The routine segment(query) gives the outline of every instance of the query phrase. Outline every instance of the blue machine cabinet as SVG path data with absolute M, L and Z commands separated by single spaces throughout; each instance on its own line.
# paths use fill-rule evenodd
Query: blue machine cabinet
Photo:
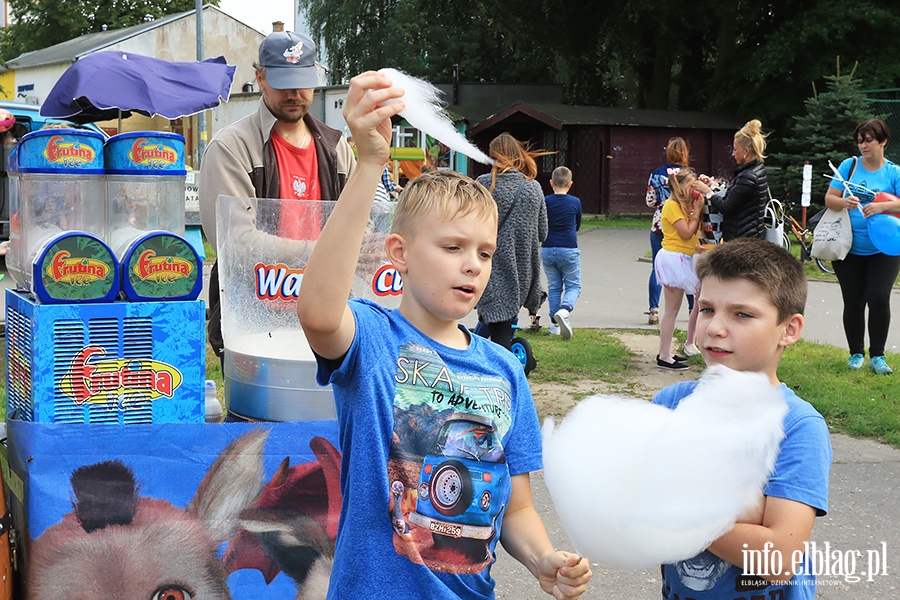
M 204 422 L 205 348 L 205 304 L 202 300 L 165 302 L 118 302 L 99 304 L 40 304 L 19 292 L 7 289 L 7 418 L 44 423 L 153 423 Z

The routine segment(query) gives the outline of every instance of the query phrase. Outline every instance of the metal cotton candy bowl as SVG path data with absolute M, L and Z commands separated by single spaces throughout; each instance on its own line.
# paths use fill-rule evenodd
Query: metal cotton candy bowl
M 224 380 L 226 405 L 232 418 L 275 421 L 310 421 L 336 419 L 336 412 L 332 390 L 317 384 L 315 357 L 307 342 L 296 314 L 296 297 L 303 280 L 303 270 L 320 231 L 336 203 L 328 201 L 309 201 L 226 197 L 219 196 L 217 208 L 218 270 L 224 346 Z M 362 254 L 350 297 L 366 297 L 390 308 L 399 305 L 400 284 L 383 256 L 383 239 L 389 229 L 394 203 L 378 203 L 372 208 L 367 247 L 378 250 Z

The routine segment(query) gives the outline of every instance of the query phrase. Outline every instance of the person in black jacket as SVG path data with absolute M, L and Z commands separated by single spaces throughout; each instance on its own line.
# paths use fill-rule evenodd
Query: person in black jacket
M 723 215 L 722 230 L 723 241 L 746 237 L 757 238 L 765 238 L 765 208 L 769 198 L 769 192 L 766 169 L 763 163 L 765 157 L 766 137 L 761 131 L 762 123 L 755 119 L 748 122 L 735 134 L 732 155 L 737 164 L 734 180 L 724 193 L 716 193 L 699 177 L 694 184 L 694 188 L 704 194 L 713 210 Z

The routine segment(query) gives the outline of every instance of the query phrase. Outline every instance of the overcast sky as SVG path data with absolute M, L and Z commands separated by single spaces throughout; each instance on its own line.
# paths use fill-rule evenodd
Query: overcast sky
M 219 8 L 239 20 L 265 34 L 271 33 L 273 21 L 280 20 L 284 22 L 286 30 L 294 30 L 294 0 L 220 0 Z

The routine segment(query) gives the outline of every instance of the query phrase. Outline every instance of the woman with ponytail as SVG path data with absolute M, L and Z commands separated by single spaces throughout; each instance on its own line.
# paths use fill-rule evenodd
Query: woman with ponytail
M 496 251 L 493 256 L 491 277 L 477 306 L 479 320 L 488 327 L 487 337 L 509 350 L 514 332 L 512 326 L 523 306 L 536 313 L 542 302 L 540 244 L 548 235 L 547 211 L 542 188 L 536 180 L 538 169 L 535 158 L 549 153 L 529 149 L 508 133 L 502 133 L 490 142 L 489 155 L 495 162 L 490 173 L 479 176 L 477 181 L 488 188 L 497 204 L 498 214 L 498 234 Z
M 766 143 L 766 135 L 762 133 L 762 123 L 755 119 L 748 122 L 735 134 L 732 155 L 737 165 L 733 180 L 725 192 L 716 194 L 704 181 L 698 180 L 694 187 L 703 194 L 713 210 L 723 215 L 722 232 L 724 241 L 745 237 L 765 238 L 765 208 L 769 200 L 769 191 L 766 169 L 764 164 Z

